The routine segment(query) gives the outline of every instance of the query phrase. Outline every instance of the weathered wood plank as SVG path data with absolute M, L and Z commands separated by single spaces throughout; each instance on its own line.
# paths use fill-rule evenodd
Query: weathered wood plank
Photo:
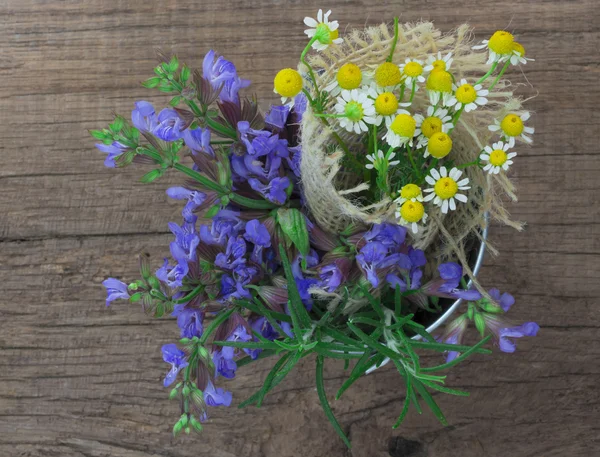
M 319 9 L 317 2 L 251 1 L 102 1 L 6 0 L 0 7 L 0 105 L 0 285 L 0 456 L 289 456 L 401 456 L 402 438 L 417 441 L 422 451 L 411 456 L 592 456 L 599 447 L 600 395 L 597 390 L 600 330 L 597 317 L 600 289 L 600 198 L 598 142 L 600 119 L 597 108 L 600 101 L 598 40 L 600 17 L 595 0 L 518 0 L 404 1 L 393 7 L 364 0 L 329 2 L 343 28 L 375 24 L 401 11 L 404 22 L 431 18 L 444 31 L 468 20 L 481 38 L 504 26 L 519 33 L 535 61 L 523 70 L 535 89 L 523 85 L 522 95 L 540 94 L 528 104 L 535 113 L 536 143 L 533 149 L 521 149 L 514 169 L 521 202 L 509 206 L 514 217 L 530 223 L 521 235 L 505 227 L 493 227 L 492 238 L 502 255 L 487 259 L 482 275 L 483 282 L 516 292 L 515 318 L 538 321 L 543 328 L 536 339 L 520 342 L 516 355 L 477 356 L 449 375 L 448 385 L 472 391 L 472 398 L 439 398 L 452 426 L 442 429 L 431 415 L 410 414 L 400 431 L 389 429 L 401 407 L 402 391 L 390 366 L 360 380 L 333 408 L 353 441 L 353 451 L 344 450 L 321 411 L 314 388 L 314 360 L 301 361 L 297 373 L 270 395 L 262 408 L 239 411 L 235 408 L 215 410 L 203 436 L 176 440 L 170 437 L 171 420 L 178 411 L 160 382 L 166 370 L 158 349 L 177 332 L 172 321 L 147 319 L 137 308 L 118 305 L 106 310 L 100 282 L 109 275 L 131 279 L 136 273 L 135 252 L 149 251 L 157 262 L 167 253 L 167 221 L 177 220 L 178 204 L 167 201 L 163 188 L 179 180 L 173 175 L 150 187 L 135 183 L 139 170 L 104 170 L 86 130 L 104 125 L 114 110 L 126 114 L 135 99 L 166 100 L 138 86 L 154 66 L 153 48 L 158 47 L 198 66 L 206 50 L 215 47 L 235 62 L 241 73 L 253 79 L 253 89 L 266 104 L 275 99 L 271 91 L 272 77 L 282 65 L 293 65 L 304 42 L 301 19 Z M 256 391 L 273 362 L 268 360 L 243 370 L 229 385 L 237 402 Z M 326 389 L 331 396 L 344 379 L 341 363 L 326 367 Z

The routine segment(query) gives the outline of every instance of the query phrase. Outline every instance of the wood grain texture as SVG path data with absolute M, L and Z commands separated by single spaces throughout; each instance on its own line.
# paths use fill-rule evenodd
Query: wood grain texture
M 0 5 L 0 378 L 0 457 L 149 456 L 273 457 L 494 456 L 535 457 L 600 455 L 600 325 L 598 319 L 600 288 L 600 128 L 600 61 L 598 49 L 600 15 L 596 0 L 456 0 L 376 2 L 364 0 L 330 1 L 326 6 L 313 1 L 121 0 L 3 0 Z M 274 100 L 271 88 L 273 74 L 284 65 L 293 66 L 304 43 L 302 17 L 314 14 L 319 6 L 331 7 L 344 28 L 378 23 L 400 13 L 403 21 L 430 19 L 445 31 L 467 20 L 482 38 L 503 26 L 515 31 L 536 61 L 523 69 L 534 90 L 524 85 L 523 96 L 539 94 L 528 105 L 535 113 L 536 145 L 520 152 L 514 167 L 521 201 L 510 208 L 515 217 L 529 222 L 523 234 L 495 226 L 491 235 L 502 256 L 487 260 L 483 280 L 516 293 L 514 316 L 520 320 L 537 320 L 542 327 L 539 337 L 520 342 L 516 355 L 477 356 L 449 375 L 449 386 L 471 390 L 471 399 L 439 398 L 452 426 L 442 429 L 431 415 L 410 414 L 401 430 L 390 430 L 401 407 L 402 391 L 393 370 L 387 367 L 361 380 L 333 407 L 353 443 L 352 452 L 345 449 L 322 414 L 314 387 L 313 360 L 306 360 L 257 410 L 218 409 L 201 437 L 174 440 L 169 433 L 177 407 L 160 383 L 165 370 L 158 348 L 176 335 L 173 321 L 151 321 L 135 307 L 115 306 L 106 310 L 100 282 L 109 275 L 131 279 L 136 273 L 135 253 L 146 249 L 158 260 L 167 253 L 167 220 L 176 220 L 179 207 L 165 198 L 164 189 L 177 175 L 147 187 L 135 183 L 139 170 L 106 170 L 86 131 L 106 124 L 113 111 L 128 113 L 137 98 L 166 104 L 166 99 L 139 86 L 152 70 L 155 46 L 178 54 L 181 60 L 198 67 L 206 50 L 214 47 L 234 61 L 265 105 Z M 272 364 L 266 361 L 240 371 L 238 379 L 228 384 L 238 402 L 256 390 Z M 326 369 L 326 388 L 331 395 L 345 378 L 341 365 L 333 364 Z

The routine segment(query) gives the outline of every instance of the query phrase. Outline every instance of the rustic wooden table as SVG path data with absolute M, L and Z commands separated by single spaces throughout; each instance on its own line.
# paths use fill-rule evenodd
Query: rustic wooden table
M 600 289 L 600 163 L 599 14 L 596 0 L 458 0 L 378 2 L 365 0 L 317 2 L 251 0 L 219 1 L 3 0 L 0 6 L 0 373 L 0 456 L 131 456 L 414 456 L 448 457 L 497 456 L 600 456 L 600 348 L 598 313 Z M 400 13 L 403 21 L 431 19 L 444 31 L 467 20 L 481 39 L 501 27 L 516 31 L 535 61 L 523 70 L 540 95 L 528 103 L 535 113 L 536 145 L 518 155 L 514 175 L 519 188 L 520 203 L 509 207 L 514 217 L 529 222 L 524 234 L 494 225 L 491 235 L 502 255 L 486 261 L 483 278 L 516 294 L 515 318 L 538 321 L 542 327 L 538 338 L 521 341 L 516 355 L 477 356 L 450 374 L 449 385 L 472 391 L 472 398 L 440 398 L 452 426 L 442 429 L 431 415 L 411 413 L 401 430 L 390 429 L 401 406 L 402 390 L 389 366 L 361 380 L 334 408 L 355 447 L 347 452 L 322 414 L 313 384 L 312 361 L 301 365 L 295 375 L 275 391 L 260 410 L 218 409 L 203 435 L 174 440 L 169 431 L 178 408 L 161 384 L 165 369 L 159 347 L 174 337 L 174 322 L 151 320 L 134 307 L 118 304 L 106 310 L 101 281 L 108 276 L 133 278 L 137 270 L 134 254 L 145 248 L 158 260 L 166 254 L 169 237 L 166 222 L 178 219 L 179 206 L 167 200 L 163 190 L 176 176 L 146 187 L 135 182 L 140 173 L 133 168 L 122 171 L 106 169 L 86 130 L 107 124 L 113 110 L 127 114 L 135 99 L 165 100 L 138 85 L 151 74 L 156 46 L 197 66 L 207 50 L 214 47 L 236 63 L 242 75 L 253 78 L 253 89 L 265 102 L 273 101 L 272 77 L 281 66 L 293 66 L 304 43 L 302 17 L 314 14 L 319 6 L 332 7 L 343 28 L 378 23 Z M 244 370 L 230 386 L 238 401 L 257 389 L 271 364 L 266 362 Z M 345 376 L 340 366 L 327 370 L 327 388 L 331 394 Z

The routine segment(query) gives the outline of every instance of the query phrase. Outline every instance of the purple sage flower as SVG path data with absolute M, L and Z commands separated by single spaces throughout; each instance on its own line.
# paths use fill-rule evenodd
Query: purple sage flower
M 215 265 L 226 270 L 233 270 L 242 265 L 246 262 L 245 256 L 247 247 L 245 240 L 241 237 L 230 237 L 227 244 L 226 252 L 217 254 L 215 261 Z
M 288 177 L 278 178 L 273 179 L 268 185 L 263 184 L 257 179 L 251 177 L 248 181 L 252 189 L 258 192 L 270 201 L 274 203 L 282 205 L 286 202 L 287 198 L 286 189 L 290 186 L 290 181 Z
M 188 200 L 182 212 L 182 216 L 186 222 L 194 223 L 198 218 L 192 213 L 205 202 L 206 194 L 195 190 L 190 190 L 184 187 L 170 187 L 166 192 L 169 197 L 178 200 Z
M 222 85 L 224 85 L 219 95 L 220 100 L 227 102 L 239 103 L 239 98 L 238 93 L 241 89 L 249 86 L 251 81 L 242 79 L 237 76 L 237 71 L 234 64 L 223 57 L 218 55 L 211 49 L 206 55 L 203 62 L 203 77 L 210 82 L 215 89 Z
M 248 241 L 254 244 L 253 251 L 251 255 L 251 260 L 259 265 L 262 264 L 262 250 L 271 246 L 271 242 L 270 235 L 265 225 L 261 224 L 259 220 L 255 219 L 250 221 L 246 224 L 244 238 Z
M 146 101 L 137 101 L 135 104 L 135 108 L 132 112 L 131 119 L 132 117 L 132 124 L 141 132 L 148 132 L 152 133 L 157 128 L 159 123 L 153 105 Z
M 205 153 L 214 158 L 215 154 L 210 142 L 211 137 L 210 130 L 199 127 L 193 130 L 189 129 L 183 130 L 183 138 L 186 145 L 192 152 L 193 154 L 197 154 L 201 152 Z
M 507 293 L 500 294 L 499 290 L 495 288 L 491 288 L 488 292 L 491 298 L 506 312 L 508 311 L 515 302 L 514 298 L 511 294 Z
M 234 359 L 239 352 L 234 347 L 221 346 L 213 353 L 213 359 L 216 369 L 216 376 L 220 375 L 230 379 L 235 377 L 235 372 L 237 368 L 237 365 Z M 247 329 L 243 326 L 238 326 L 225 341 L 235 342 L 237 341 L 246 342 L 252 340 L 252 336 L 248 334 Z
M 129 300 L 130 297 L 127 284 L 114 278 L 107 278 L 102 284 L 106 289 L 107 293 L 106 306 L 110 305 L 112 301 L 119 299 Z
M 202 313 L 199 309 L 189 308 L 182 304 L 180 305 L 175 305 L 172 316 L 177 317 L 177 324 L 181 332 L 181 338 L 186 338 L 201 337 L 203 330 L 203 317 Z
M 180 370 L 188 365 L 188 363 L 185 359 L 185 353 L 179 349 L 177 347 L 175 344 L 167 344 L 162 346 L 163 360 L 167 363 L 171 364 L 171 369 L 167 374 L 164 380 L 164 386 L 166 387 L 170 385 L 175 381 L 178 374 Z
M 96 144 L 97 149 L 103 152 L 108 154 L 105 160 L 104 165 L 109 168 L 116 168 L 115 158 L 123 153 L 127 151 L 128 148 L 124 145 L 116 141 L 115 140 L 112 144 L 108 145 L 101 143 Z
M 174 109 L 169 108 L 165 108 L 158 114 L 158 124 L 153 133 L 159 138 L 168 142 L 175 141 L 181 138 L 186 127 L 185 123 Z
M 207 405 L 212 407 L 223 406 L 230 406 L 232 400 L 232 396 L 231 392 L 226 391 L 221 388 L 215 388 L 214 384 L 209 380 L 203 392 L 204 398 Z

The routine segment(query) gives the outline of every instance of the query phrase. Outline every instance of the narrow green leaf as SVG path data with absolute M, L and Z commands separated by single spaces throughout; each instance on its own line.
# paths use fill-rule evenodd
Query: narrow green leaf
M 332 328 L 324 327 L 321 329 L 322 333 L 323 333 L 339 341 L 348 345 L 356 347 L 360 349 L 363 346 L 361 342 L 357 340 L 355 340 L 341 332 Z
M 353 323 L 357 323 L 362 324 L 369 325 L 373 327 L 381 327 L 385 324 L 383 322 L 374 320 L 369 318 L 361 317 L 353 317 L 352 319 Z
M 385 319 L 385 316 L 380 303 L 377 299 L 371 295 L 367 289 L 367 288 L 362 285 L 360 287 L 362 292 L 368 300 L 371 305 L 382 321 L 383 320 Z
M 433 372 L 443 370 L 451 367 L 461 362 L 474 353 L 482 346 L 489 341 L 492 335 L 489 335 L 476 344 L 453 360 L 444 364 L 433 367 L 422 368 L 422 372 Z
M 323 367 L 324 365 L 323 356 L 317 356 L 316 369 L 316 384 L 318 396 L 326 416 L 340 437 L 349 449 L 351 449 L 351 444 L 339 424 L 332 411 L 327 399 L 323 379 Z
M 265 380 L 263 387 L 259 390 L 256 402 L 257 408 L 261 405 L 263 400 L 265 396 L 271 388 L 272 383 L 275 377 L 278 373 L 281 368 L 287 363 L 290 358 L 292 354 L 288 353 L 283 356 L 279 360 L 272 369 Z
M 279 349 L 278 345 L 274 343 L 255 342 L 233 341 L 213 341 L 212 344 L 219 346 L 231 347 L 247 349 L 270 349 L 274 350 Z
M 174 72 L 178 69 L 179 65 L 179 63 L 178 59 L 176 55 L 173 55 L 168 65 L 168 68 L 170 72 Z
M 291 313 L 294 326 L 294 332 L 297 337 L 300 337 L 302 328 L 303 329 L 309 328 L 311 324 L 310 316 L 308 314 L 299 294 L 297 287 L 286 252 L 281 243 L 279 246 L 279 252 L 284 269 L 287 282 L 287 287 Z
M 421 382 L 416 379 L 413 380 L 414 387 L 432 411 L 436 417 L 443 425 L 447 426 L 448 424 L 446 418 L 433 398 L 426 388 Z
M 200 339 L 199 344 L 204 345 L 208 339 L 217 328 L 222 323 L 231 316 L 231 314 L 235 311 L 234 307 L 225 311 L 221 311 L 204 331 Z
M 107 137 L 106 135 L 103 131 L 99 130 L 90 130 L 89 132 L 91 136 L 99 140 L 103 140 Z
M 339 399 L 347 389 L 363 375 L 370 367 L 378 364 L 384 359 L 384 355 L 378 354 L 372 355 L 371 351 L 367 351 L 359 360 L 356 364 L 351 373 L 349 377 L 343 384 L 338 391 L 336 395 L 336 399 Z
M 189 79 L 191 72 L 188 66 L 184 64 L 181 70 L 180 76 L 181 82 L 185 84 Z
M 445 387 L 430 381 L 421 379 L 420 381 L 427 386 L 431 388 L 440 392 L 449 394 L 453 395 L 467 397 L 471 394 L 468 392 Z
M 402 295 L 399 284 L 397 285 L 394 292 L 395 296 L 395 314 L 396 316 L 400 316 L 402 312 Z
M 291 354 L 291 355 L 281 369 L 275 375 L 282 380 L 282 379 L 286 377 L 289 373 L 296 365 L 303 355 L 302 351 L 298 350 Z M 273 379 L 269 380 L 269 387 L 265 390 L 263 395 L 259 395 L 256 404 L 257 408 L 261 406 L 265 395 L 272 389 Z
M 366 344 L 371 348 L 376 351 L 393 360 L 398 360 L 402 355 L 398 353 L 379 343 L 371 337 L 352 324 L 353 323 L 348 322 L 348 327 Z
M 310 248 L 309 236 L 305 217 L 297 208 L 280 208 L 277 212 L 277 219 L 280 226 L 283 231 L 289 238 L 303 256 L 308 255 Z
M 404 376 L 406 384 L 406 392 L 402 410 L 396 422 L 392 428 L 395 429 L 399 427 L 404 420 L 409 409 L 410 403 L 410 399 L 413 394 L 412 379 L 410 375 Z M 398 366 L 397 362 L 394 362 L 396 364 L 397 368 Z M 401 374 L 403 373 L 399 370 Z

